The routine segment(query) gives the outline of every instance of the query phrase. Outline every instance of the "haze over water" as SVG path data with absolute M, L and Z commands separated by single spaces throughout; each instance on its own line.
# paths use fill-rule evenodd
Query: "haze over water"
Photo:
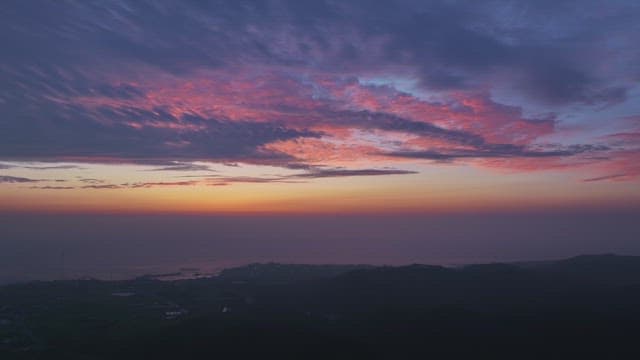
M 596 212 L 577 214 L 560 212 L 552 214 L 469 214 L 378 216 L 365 215 L 287 216 L 204 216 L 148 215 L 142 216 L 102 215 L 8 215 L 1 218 L 0 225 L 5 231 L 0 253 L 0 282 L 89 277 L 104 279 L 125 279 L 147 274 L 175 273 L 187 268 L 184 275 L 196 273 L 213 274 L 224 268 L 256 262 L 381 264 L 396 265 L 418 263 L 449 265 L 511 261 L 553 259 L 582 254 L 607 253 L 640 253 L 638 218 L 634 212 L 621 212 L 607 218 Z

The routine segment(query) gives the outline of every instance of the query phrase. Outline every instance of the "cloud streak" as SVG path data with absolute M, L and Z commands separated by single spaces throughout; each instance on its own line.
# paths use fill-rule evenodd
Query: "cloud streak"
M 168 166 L 161 167 L 148 170 L 146 171 L 203 171 L 207 171 L 209 172 L 216 171 L 211 169 L 208 165 L 202 165 L 190 163 L 171 162 Z
M 1 177 L 0 175 L 0 183 L 29 183 L 41 181 L 39 180 L 22 177 L 19 177 L 2 175 Z
M 614 180 L 624 178 L 628 176 L 627 174 L 621 173 L 619 174 L 614 174 L 603 176 L 591 178 L 584 179 L 581 181 L 586 182 L 595 182 L 609 180 Z
M 306 173 L 289 176 L 292 178 L 320 178 L 343 177 L 366 176 L 402 175 L 417 174 L 418 172 L 406 170 L 394 169 L 330 169 L 318 168 Z
M 551 150 L 529 149 L 522 146 L 515 146 L 511 144 L 488 144 L 476 149 L 444 152 L 434 151 L 402 151 L 383 153 L 384 156 L 446 161 L 469 158 L 538 158 L 561 157 L 568 157 L 586 153 L 600 152 L 609 150 L 608 146 L 600 145 L 572 145 L 565 147 L 557 147 Z

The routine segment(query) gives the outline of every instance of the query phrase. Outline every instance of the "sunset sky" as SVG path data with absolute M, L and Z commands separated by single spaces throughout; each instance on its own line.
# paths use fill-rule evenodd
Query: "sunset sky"
M 640 2 L 634 1 L 210 1 L 15 1 L 2 2 L 0 17 L 0 213 L 268 213 L 414 213 L 501 212 L 555 209 L 640 209 Z

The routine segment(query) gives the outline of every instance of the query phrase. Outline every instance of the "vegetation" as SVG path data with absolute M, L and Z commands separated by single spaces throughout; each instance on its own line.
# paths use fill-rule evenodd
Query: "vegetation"
M 283 265 L 279 264 L 252 265 L 226 271 L 217 277 L 191 280 L 161 281 L 144 278 L 128 281 L 77 280 L 15 284 L 0 288 L 0 359 L 111 359 L 252 358 L 256 357 L 338 359 L 406 358 L 409 354 L 437 358 L 465 358 L 490 355 L 495 358 L 623 358 L 635 352 L 640 318 L 640 258 L 605 255 L 580 257 L 554 262 L 474 265 L 456 269 L 422 265 L 396 267 Z

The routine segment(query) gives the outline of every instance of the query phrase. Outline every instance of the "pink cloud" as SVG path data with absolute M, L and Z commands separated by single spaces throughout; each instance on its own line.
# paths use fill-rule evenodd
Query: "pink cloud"
M 275 67 L 261 67 L 251 68 L 238 67 L 234 69 L 198 71 L 186 77 L 170 76 L 147 76 L 127 82 L 127 86 L 134 87 L 142 95 L 131 97 L 84 96 L 68 99 L 69 103 L 83 106 L 96 111 L 104 107 L 120 111 L 139 109 L 155 114 L 161 109 L 172 117 L 172 121 L 160 121 L 156 119 L 132 119 L 124 124 L 137 129 L 146 127 L 167 129 L 179 132 L 197 132 L 205 130 L 205 126 L 182 120 L 191 115 L 206 119 L 249 122 L 268 122 L 294 129 L 313 131 L 324 135 L 316 138 L 301 138 L 276 141 L 262 146 L 262 150 L 277 152 L 302 161 L 331 164 L 360 160 L 395 162 L 408 160 L 397 157 L 385 157 L 382 153 L 399 150 L 408 151 L 471 151 L 477 146 L 509 144 L 523 149 L 533 146 L 544 137 L 556 133 L 554 118 L 527 119 L 520 107 L 501 104 L 493 100 L 488 92 L 450 92 L 442 101 L 426 100 L 388 86 L 366 85 L 352 77 L 315 71 L 306 74 L 285 72 Z M 581 156 L 572 157 L 564 156 L 527 158 L 514 154 L 504 158 L 483 158 L 481 151 L 475 160 L 471 155 L 465 162 L 482 167 L 520 171 L 530 171 L 546 169 L 561 169 L 591 164 L 600 160 Z M 635 134 L 617 134 L 617 138 L 634 138 Z M 180 147 L 180 142 L 173 142 L 167 146 Z

